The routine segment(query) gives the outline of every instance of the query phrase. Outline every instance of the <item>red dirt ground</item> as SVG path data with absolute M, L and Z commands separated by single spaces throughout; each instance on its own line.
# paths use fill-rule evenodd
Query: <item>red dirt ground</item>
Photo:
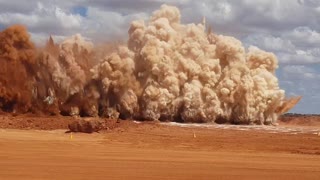
M 181 127 L 149 122 L 145 123 L 136 123 L 132 121 L 122 121 L 118 123 L 114 120 L 106 120 L 110 128 L 99 133 L 87 134 L 78 133 L 68 134 L 64 133 L 68 123 L 74 119 L 70 117 L 35 117 L 28 115 L 19 116 L 3 115 L 0 119 L 0 179 L 318 179 L 320 175 L 320 137 L 315 133 L 294 133 L 274 132 L 255 129 L 251 130 L 193 127 Z M 280 122 L 280 128 L 298 128 L 302 127 L 320 129 L 320 118 L 315 116 L 303 118 L 285 117 Z

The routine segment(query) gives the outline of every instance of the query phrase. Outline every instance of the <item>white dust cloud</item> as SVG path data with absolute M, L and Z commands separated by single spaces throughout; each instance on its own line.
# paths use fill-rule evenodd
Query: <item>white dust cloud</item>
M 104 94 L 112 91 L 120 108 L 116 109 L 128 116 L 137 117 L 148 120 L 181 120 L 185 122 L 209 122 L 217 120 L 235 123 L 253 123 L 257 121 L 264 123 L 275 123 L 280 113 L 275 110 L 283 105 L 285 96 L 285 91 L 279 88 L 278 80 L 275 75 L 275 70 L 278 66 L 278 62 L 274 54 L 259 49 L 255 47 L 250 47 L 247 52 L 239 40 L 232 37 L 224 36 L 206 32 L 205 24 L 180 24 L 180 11 L 175 7 L 163 5 L 160 9 L 154 12 L 149 22 L 139 21 L 132 22 L 129 32 L 129 38 L 127 46 L 120 47 L 118 51 L 102 60 L 92 71 L 95 79 L 99 79 L 103 83 Z
M 51 38 L 45 48 L 41 49 L 38 58 L 33 91 L 35 99 L 43 103 L 46 109 L 54 107 L 56 113 L 87 116 L 101 116 L 115 118 L 131 118 L 143 120 L 164 120 L 184 122 L 209 122 L 245 124 L 257 123 L 264 124 L 275 124 L 278 116 L 293 107 L 300 99 L 286 101 L 285 96 L 285 91 L 280 88 L 275 73 L 278 63 L 276 56 L 272 53 L 261 50 L 256 47 L 244 48 L 241 42 L 233 37 L 218 35 L 207 31 L 205 22 L 198 24 L 182 24 L 180 20 L 181 16 L 178 8 L 172 6 L 162 5 L 160 9 L 154 12 L 147 22 L 140 20 L 132 22 L 128 32 L 129 36 L 128 42 L 115 48 L 103 48 L 83 39 L 79 34 L 66 39 L 59 45 L 55 45 Z

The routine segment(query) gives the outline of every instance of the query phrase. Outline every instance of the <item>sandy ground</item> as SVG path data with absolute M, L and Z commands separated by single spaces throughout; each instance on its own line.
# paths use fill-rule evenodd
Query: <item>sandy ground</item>
M 48 128 L 37 121 L 45 122 L 42 118 L 19 117 L 6 117 L 0 117 L 0 174 L 0 179 L 259 179 L 320 179 L 320 136 L 316 133 L 320 132 L 320 126 L 306 124 L 297 126 L 296 123 L 283 123 L 278 127 L 242 126 L 210 125 L 184 125 L 172 123 L 139 123 L 131 121 L 121 121 L 121 123 L 110 123 L 111 128 L 102 132 L 90 134 L 75 133 L 69 134 L 65 133 L 66 129 L 55 129 L 64 125 L 58 122 L 70 121 L 57 118 L 53 130 L 40 130 Z M 16 128 L 15 123 L 21 123 L 28 121 L 25 126 Z M 9 125 L 5 118 L 9 118 L 12 123 Z M 32 130 L 20 130 L 28 127 L 32 127 Z M 31 126 L 30 123 L 39 125 Z

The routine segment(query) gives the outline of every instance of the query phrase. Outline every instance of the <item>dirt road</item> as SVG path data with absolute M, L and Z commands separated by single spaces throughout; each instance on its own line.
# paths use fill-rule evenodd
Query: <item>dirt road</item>
M 48 131 L 0 129 L 0 179 L 258 179 L 320 179 L 320 136 L 308 133 L 304 134 L 276 133 L 258 130 L 246 131 L 230 129 L 213 129 L 194 127 L 180 127 L 155 124 L 142 124 L 131 123 L 124 124 L 113 130 L 91 134 L 65 134 L 63 130 Z

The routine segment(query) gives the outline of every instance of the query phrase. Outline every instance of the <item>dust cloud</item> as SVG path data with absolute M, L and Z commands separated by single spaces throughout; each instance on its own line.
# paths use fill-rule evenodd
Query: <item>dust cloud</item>
M 286 99 L 285 92 L 279 86 L 275 71 L 278 67 L 278 61 L 274 54 L 254 47 L 244 48 L 241 42 L 235 38 L 216 34 L 207 30 L 205 22 L 197 24 L 182 24 L 180 20 L 181 16 L 178 8 L 166 5 L 162 5 L 160 9 L 154 12 L 148 21 L 139 20 L 132 22 L 128 32 L 129 38 L 126 44 L 121 44 L 111 48 L 107 46 L 95 45 L 78 34 L 66 39 L 61 44 L 56 44 L 50 36 L 45 47 L 37 49 L 33 45 L 25 28 L 21 26 L 12 26 L 0 33 L 0 108 L 4 111 L 26 113 L 24 112 L 42 113 L 55 115 L 59 114 L 75 116 L 100 116 L 112 118 L 171 121 L 184 122 L 208 122 L 246 124 L 275 124 L 279 115 L 289 110 L 299 101 L 301 97 Z
M 14 111 L 24 112 L 28 111 L 32 105 L 32 93 L 30 90 L 32 87 L 32 83 L 33 65 L 35 64 L 36 56 L 36 50 L 34 45 L 29 39 L 29 35 L 24 27 L 18 25 L 14 25 L 1 32 L 0 33 L 0 107 L 9 111 L 16 112 Z

